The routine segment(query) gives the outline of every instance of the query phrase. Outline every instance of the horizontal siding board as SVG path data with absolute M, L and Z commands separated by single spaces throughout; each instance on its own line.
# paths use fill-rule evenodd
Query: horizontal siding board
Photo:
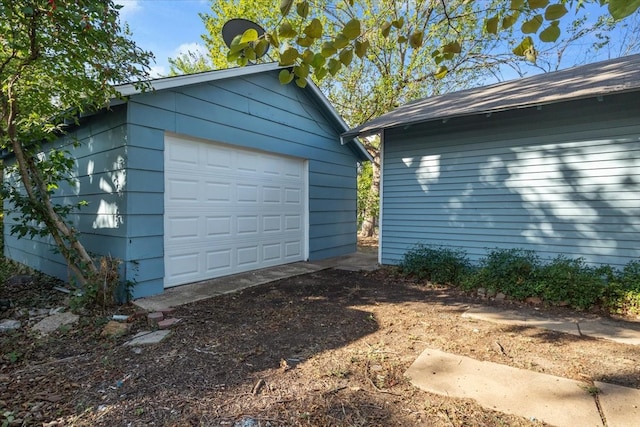
M 165 133 L 164 129 L 151 128 L 134 124 L 129 124 L 128 130 L 127 147 L 136 147 L 160 150 L 164 151 L 164 137 Z
M 459 119 L 455 125 L 438 123 L 385 132 L 383 178 L 382 261 L 394 264 L 400 262 L 405 251 L 418 243 L 425 243 L 465 248 L 475 260 L 483 256 L 491 247 L 532 249 L 549 258 L 562 254 L 572 257 L 584 257 L 592 263 L 606 262 L 619 266 L 640 255 L 637 243 L 640 239 L 640 124 L 640 105 L 624 102 L 619 98 L 613 103 L 580 102 L 569 108 L 558 106 L 543 108 L 543 112 L 517 111 L 495 114 L 491 118 L 477 117 Z M 625 106 L 624 111 L 606 110 L 612 105 Z M 542 134 L 539 128 L 541 123 L 546 127 Z
M 319 226 L 328 224 L 341 223 L 351 223 L 355 224 L 356 219 L 356 215 L 355 211 L 350 211 L 347 210 L 343 211 L 334 211 L 329 213 L 325 212 L 315 211 L 311 211 L 309 215 L 309 223 L 311 227 Z

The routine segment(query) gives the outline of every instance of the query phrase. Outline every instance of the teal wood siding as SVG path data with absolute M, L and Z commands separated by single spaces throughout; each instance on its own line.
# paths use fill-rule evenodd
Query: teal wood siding
M 465 249 L 472 259 L 478 260 L 491 248 L 521 248 L 535 250 L 546 259 L 559 255 L 582 257 L 592 264 L 605 263 L 620 267 L 640 255 L 640 100 L 633 94 L 583 100 L 537 108 L 501 112 L 490 116 L 459 118 L 385 131 L 384 138 L 381 261 L 385 264 L 399 264 L 405 252 L 416 244 L 439 245 Z
M 166 134 L 170 133 L 305 159 L 308 165 L 308 213 L 309 259 L 313 260 L 350 253 L 356 251 L 356 156 L 350 147 L 339 144 L 341 130 L 308 93 L 292 85 L 281 86 L 277 71 L 220 80 L 132 95 L 126 104 L 101 114 L 86 118 L 81 125 L 70 137 L 78 137 L 81 147 L 72 150 L 77 160 L 76 169 L 78 184 L 74 186 L 63 186 L 55 200 L 63 203 L 87 200 L 90 205 L 71 218 L 81 231 L 83 241 L 89 250 L 98 254 L 110 254 L 123 260 L 123 279 L 135 282 L 134 298 L 164 292 L 164 143 Z M 48 239 L 18 240 L 6 233 L 5 255 L 49 274 L 67 279 L 67 269 L 61 257 L 50 251 L 53 247 Z M 11 224 L 10 215 L 5 224 L 6 231 Z
M 52 199 L 54 203 L 65 204 L 75 204 L 82 199 L 89 204 L 73 214 L 69 218 L 76 228 L 81 231 L 81 239 L 87 250 L 93 253 L 109 255 L 125 260 L 127 235 L 125 225 L 128 221 L 126 189 L 127 172 L 125 167 L 127 154 L 124 144 L 126 140 L 126 113 L 124 107 L 119 107 L 106 114 L 100 114 L 83 120 L 83 125 L 57 143 L 56 147 L 70 151 L 75 158 L 74 175 L 78 181 L 73 185 L 63 183 Z M 67 281 L 70 275 L 62 256 L 54 252 L 55 246 L 52 238 L 48 237 L 31 239 L 27 237 L 20 239 L 9 234 L 11 225 L 15 224 L 17 213 L 12 212 L 9 204 L 5 202 L 5 256 L 48 274 Z M 74 147 L 71 142 L 77 139 L 81 145 Z
M 276 72 L 228 79 L 135 96 L 129 102 L 129 122 L 136 127 L 141 139 L 146 139 L 141 133 L 146 132 L 147 146 L 162 151 L 164 142 L 161 134 L 165 131 L 182 135 L 300 158 L 308 160 L 309 234 L 309 259 L 313 260 L 350 253 L 356 251 L 356 173 L 356 158 L 351 149 L 340 144 L 340 131 L 313 101 L 298 88 L 291 85 L 280 85 Z M 147 155 L 135 157 L 142 162 L 137 167 L 144 169 L 146 162 L 162 168 L 162 162 L 156 163 Z M 162 206 L 160 199 L 152 206 Z M 135 140 L 132 133 L 131 142 Z

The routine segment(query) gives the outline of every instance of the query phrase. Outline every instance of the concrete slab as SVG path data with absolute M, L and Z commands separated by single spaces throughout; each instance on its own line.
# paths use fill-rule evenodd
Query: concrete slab
M 594 385 L 599 389 L 598 398 L 604 417 L 608 427 L 623 427 L 640 425 L 640 390 L 599 382 L 594 382 Z
M 583 335 L 592 337 L 601 338 L 624 344 L 633 345 L 640 345 L 640 324 L 627 322 L 622 322 L 605 319 L 600 319 L 596 320 L 581 320 L 578 324 L 580 331 Z M 638 418 L 638 424 L 640 424 L 640 418 Z
M 542 317 L 536 317 L 514 310 L 503 309 L 499 307 L 481 306 L 469 308 L 461 317 L 493 322 L 494 323 L 541 328 L 576 335 L 580 335 L 580 331 L 577 326 L 578 319 L 570 318 L 559 318 L 553 319 Z
M 314 272 L 331 267 L 326 265 L 307 262 L 298 262 L 229 276 L 188 284 L 167 289 L 161 294 L 136 300 L 134 304 L 148 311 L 157 311 L 169 307 L 174 307 L 210 298 L 214 296 L 233 292 L 281 279 Z
M 577 316 L 570 316 L 550 318 L 543 315 L 534 315 L 529 312 L 519 311 L 487 306 L 475 306 L 463 313 L 462 317 L 502 324 L 542 328 L 560 332 L 605 339 L 624 344 L 633 345 L 640 345 L 640 323 L 610 320 L 605 318 L 594 319 Z
M 330 268 L 347 269 L 357 271 L 363 270 L 370 271 L 379 268 L 376 254 L 356 252 L 348 255 L 312 262 L 299 262 L 213 279 L 166 289 L 163 294 L 135 300 L 134 304 L 148 311 L 156 311 L 168 307 L 174 307 L 209 298 L 218 295 L 235 292 L 244 289 L 282 279 L 310 273 Z
M 473 399 L 482 406 L 506 413 L 543 421 L 554 426 L 604 426 L 593 397 L 585 390 L 587 384 L 572 380 L 515 368 L 490 362 L 485 362 L 432 349 L 426 349 L 410 367 L 405 374 L 416 387 L 428 392 L 452 397 Z
M 160 342 L 166 338 L 171 334 L 171 330 L 158 330 L 154 331 L 142 331 L 137 334 L 130 340 L 124 343 L 125 346 L 136 346 L 156 344 Z

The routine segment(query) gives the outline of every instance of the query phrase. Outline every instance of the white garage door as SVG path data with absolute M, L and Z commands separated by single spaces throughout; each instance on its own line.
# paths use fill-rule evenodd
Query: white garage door
M 305 259 L 306 166 L 304 160 L 247 150 L 220 144 L 167 135 L 165 139 L 165 212 L 164 216 L 165 274 L 165 287 L 183 284 Z

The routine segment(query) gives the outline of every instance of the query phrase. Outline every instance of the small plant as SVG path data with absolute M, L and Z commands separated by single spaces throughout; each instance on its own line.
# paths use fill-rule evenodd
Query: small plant
M 22 355 L 20 352 L 15 351 L 11 351 L 11 352 L 5 354 L 5 358 L 11 363 L 14 364 L 18 362 L 21 359 Z
M 610 268 L 594 268 L 587 265 L 583 258 L 571 259 L 561 255 L 540 268 L 538 287 L 539 293 L 545 301 L 556 303 L 565 302 L 575 308 L 586 309 L 600 302 L 602 298 Z
M 518 299 L 523 299 L 530 296 L 538 296 L 539 292 L 537 288 L 536 274 L 540 265 L 540 259 L 533 251 L 520 249 L 501 249 L 495 248 L 487 256 L 480 260 L 480 266 L 477 272 L 466 279 L 462 286 L 468 290 L 483 287 L 491 291 L 504 293 Z
M 434 283 L 459 285 L 471 268 L 471 264 L 464 250 L 444 247 L 434 247 L 419 245 L 406 253 L 400 267 L 403 273 L 414 276 L 419 279 L 425 279 Z

